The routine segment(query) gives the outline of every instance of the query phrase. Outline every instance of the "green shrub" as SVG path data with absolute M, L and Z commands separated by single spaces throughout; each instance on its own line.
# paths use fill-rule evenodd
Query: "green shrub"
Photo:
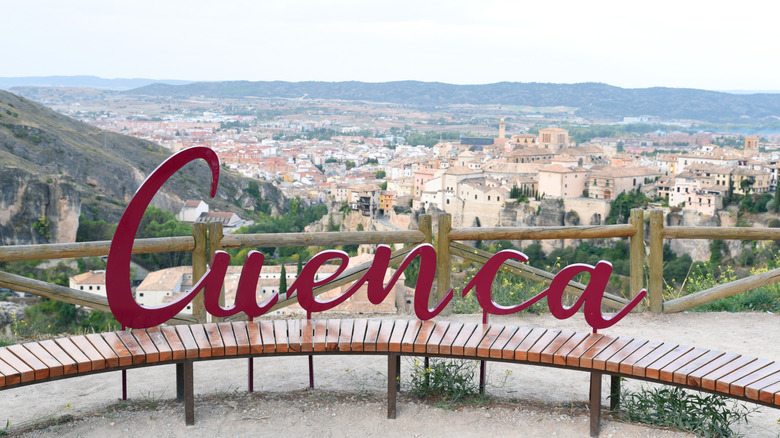
M 736 432 L 732 429 L 748 421 L 748 416 L 754 411 L 739 403 L 733 407 L 727 406 L 727 399 L 721 396 L 713 395 L 702 395 L 686 391 L 680 388 L 644 388 L 638 392 L 624 391 L 618 406 L 618 416 L 624 420 L 664 427 L 672 427 L 693 432 L 706 437 L 726 437 L 735 436 Z
M 426 369 L 424 362 L 415 358 L 412 369 L 410 390 L 411 394 L 420 397 L 440 397 L 443 403 L 450 405 L 461 402 L 470 397 L 476 396 L 479 392 L 479 387 L 475 380 L 477 362 L 458 359 L 440 359 L 434 358 L 430 359 L 429 365 Z

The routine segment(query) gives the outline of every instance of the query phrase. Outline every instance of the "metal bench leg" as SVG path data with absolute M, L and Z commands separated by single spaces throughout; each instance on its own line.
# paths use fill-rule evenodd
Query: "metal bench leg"
M 590 389 L 590 432 L 591 436 L 595 437 L 599 436 L 601 407 L 601 395 L 602 373 L 598 372 L 591 372 Z
M 621 377 L 612 375 L 610 382 L 610 410 L 613 411 L 616 409 L 620 401 L 621 389 Z
M 184 363 L 176 363 L 176 401 L 180 402 L 184 401 L 185 396 L 184 367 Z
M 183 371 L 184 390 L 185 412 L 185 425 L 194 425 L 195 421 L 194 416 L 194 399 L 193 376 L 193 360 L 185 360 L 182 365 Z
M 387 388 L 388 394 L 388 414 L 387 412 L 388 419 L 396 419 L 397 393 L 400 389 L 400 356 L 396 354 L 388 354 L 388 370 L 387 374 L 388 378 L 388 384 Z

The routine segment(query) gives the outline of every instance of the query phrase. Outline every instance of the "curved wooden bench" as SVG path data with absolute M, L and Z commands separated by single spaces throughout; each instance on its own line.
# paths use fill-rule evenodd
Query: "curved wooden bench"
M 396 395 L 400 379 L 400 355 L 458 358 L 510 362 L 580 370 L 591 373 L 591 434 L 598 434 L 602 374 L 613 376 L 613 395 L 619 397 L 619 377 L 633 378 L 703 391 L 780 409 L 780 362 L 665 342 L 656 342 L 619 336 L 551 329 L 470 323 L 392 319 L 354 319 L 320 320 L 275 320 L 170 326 L 67 337 L 0 348 L 0 390 L 87 374 L 172 363 L 177 364 L 177 397 L 185 402 L 186 424 L 194 424 L 194 404 L 192 362 L 198 360 L 281 355 L 356 354 L 388 355 L 388 418 L 395 418 Z

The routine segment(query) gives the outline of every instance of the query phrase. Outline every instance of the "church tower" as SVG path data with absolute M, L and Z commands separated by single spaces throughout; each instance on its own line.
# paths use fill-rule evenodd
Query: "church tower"
M 503 117 L 500 119 L 499 126 L 499 138 L 504 139 L 502 138 L 506 138 L 505 135 L 505 129 L 506 125 L 505 120 Z

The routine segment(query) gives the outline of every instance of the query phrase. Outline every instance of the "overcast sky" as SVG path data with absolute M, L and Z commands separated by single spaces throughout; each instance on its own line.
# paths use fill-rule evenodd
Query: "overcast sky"
M 717 90 L 780 90 L 780 26 L 777 22 L 780 3 L 762 0 L 697 1 L 495 0 L 466 1 L 284 0 L 265 1 L 69 0 L 0 0 L 0 76 L 96 75 L 107 78 L 141 78 L 194 80 L 379 81 L 416 80 L 475 85 L 502 81 L 570 83 L 592 81 L 630 88 L 658 86 L 699 88 Z

